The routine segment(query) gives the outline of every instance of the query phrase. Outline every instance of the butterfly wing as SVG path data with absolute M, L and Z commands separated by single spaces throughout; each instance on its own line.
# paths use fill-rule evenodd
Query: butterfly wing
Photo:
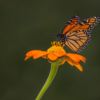
M 79 30 L 81 31 L 76 31 L 72 32 L 68 35 L 66 40 L 65 43 L 71 50 L 77 53 L 78 53 L 85 48 L 88 43 L 89 43 L 91 36 L 90 37 L 90 32 L 88 32 L 84 30 Z
M 97 17 L 95 16 L 84 20 L 78 24 L 71 28 L 70 29 L 66 34 L 71 32 L 81 30 L 85 30 L 91 32 L 95 25 L 98 25 L 96 24 L 100 21 L 100 17 Z
M 84 49 L 89 42 L 91 37 L 90 33 L 94 27 L 96 25 L 98 25 L 96 24 L 100 21 L 100 17 L 93 17 L 86 19 L 73 27 L 69 30 L 68 31 L 66 34 L 65 43 L 71 50 L 77 53 L 78 53 Z
M 61 33 L 64 34 L 67 32 L 73 27 L 79 23 L 79 19 L 81 19 L 77 16 L 72 17 L 69 21 L 68 21 L 63 30 Z

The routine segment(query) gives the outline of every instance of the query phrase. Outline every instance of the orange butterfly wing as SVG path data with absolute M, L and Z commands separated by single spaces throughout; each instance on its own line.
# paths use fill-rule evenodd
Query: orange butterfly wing
M 95 16 L 84 20 L 81 22 L 79 22 L 79 18 L 78 16 L 74 16 L 74 17 L 71 18 L 73 19 L 70 19 L 64 28 L 61 34 L 58 34 L 57 37 L 65 44 L 73 51 L 77 53 L 78 53 L 84 49 L 89 42 L 91 38 L 90 32 L 91 32 L 95 25 L 98 25 L 96 24 L 100 21 L 100 17 L 95 17 Z
M 94 28 L 95 24 L 96 26 L 97 24 L 100 20 L 100 17 L 94 17 L 96 16 L 86 19 L 73 27 L 70 29 L 69 30 L 67 33 L 69 33 L 74 31 L 83 30 L 90 31 Z
M 72 17 L 69 21 L 68 21 L 63 30 L 61 33 L 64 34 L 73 27 L 77 24 L 79 23 L 79 19 L 81 19 L 77 16 Z
M 85 48 L 88 43 L 89 43 L 91 38 L 90 33 L 86 32 L 88 31 L 81 30 L 79 31 L 75 31 L 70 33 L 68 37 L 67 35 L 67 38 L 65 42 L 66 45 L 73 51 L 77 53 L 78 53 Z
M 89 18 L 81 22 L 70 29 L 68 31 L 66 34 L 65 44 L 73 51 L 78 53 L 83 50 L 90 41 L 91 36 L 90 33 L 94 27 L 96 25 L 98 25 L 96 24 L 100 21 L 100 17 L 92 17 L 90 18 Z

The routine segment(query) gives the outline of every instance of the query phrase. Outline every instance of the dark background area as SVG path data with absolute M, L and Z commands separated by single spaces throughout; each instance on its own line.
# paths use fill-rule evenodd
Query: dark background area
M 28 51 L 37 49 L 38 50 L 46 50 L 51 46 L 50 42 L 55 41 L 57 37 L 56 36 L 57 34 L 61 32 L 64 26 L 70 18 L 74 16 L 74 15 L 78 15 L 80 17 L 81 21 L 84 19 L 94 16 L 100 16 L 100 0 L 36 0 L 0 0 L 0 46 L 1 50 L 0 55 L 0 91 L 0 100 L 35 100 L 38 94 L 45 82 L 48 76 L 50 69 L 50 63 L 48 63 L 48 61 L 41 58 L 34 60 L 31 58 L 26 61 L 24 61 L 25 55 Z M 70 66 L 70 65 L 66 63 L 63 65 L 59 67 L 58 72 L 54 80 L 46 92 L 43 96 L 41 100 L 100 100 L 100 22 L 93 30 L 91 33 L 92 37 L 91 41 L 88 45 L 80 54 L 85 57 L 87 59 L 86 63 L 81 62 L 81 64 L 83 68 L 83 72 L 80 72 L 76 67 Z M 68 52 L 73 52 L 68 48 L 65 50 Z

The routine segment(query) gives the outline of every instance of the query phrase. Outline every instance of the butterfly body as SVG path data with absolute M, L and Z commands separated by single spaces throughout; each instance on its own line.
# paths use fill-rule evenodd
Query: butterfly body
M 77 53 L 81 52 L 86 46 L 90 41 L 91 37 L 91 34 L 90 34 L 95 25 L 98 25 L 96 24 L 100 21 L 100 17 L 94 17 L 96 16 L 83 20 L 85 21 L 80 22 L 79 19 L 79 17 L 77 16 L 75 16 L 71 18 L 65 26 L 62 32 L 60 32 L 62 33 L 57 35 L 57 36 L 62 42 L 63 43 L 68 46 L 71 50 Z
M 67 38 L 65 34 L 58 34 L 57 37 L 62 41 L 63 45 L 65 42 L 68 38 L 68 36 Z

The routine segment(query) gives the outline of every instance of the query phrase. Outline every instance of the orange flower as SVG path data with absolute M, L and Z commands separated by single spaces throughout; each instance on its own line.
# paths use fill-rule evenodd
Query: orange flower
M 33 59 L 37 59 L 37 58 L 41 57 L 45 59 L 49 59 L 52 63 L 52 61 L 56 61 L 57 59 L 62 57 L 64 59 L 61 61 L 62 62 L 58 64 L 61 65 L 65 63 L 66 60 L 71 66 L 75 66 L 81 71 L 83 71 L 83 69 L 81 65 L 79 64 L 80 60 L 84 62 L 85 64 L 86 58 L 82 56 L 77 54 L 68 53 L 67 54 L 63 48 L 64 46 L 65 45 L 59 42 L 55 42 L 55 40 L 52 44 L 51 42 L 52 46 L 46 51 L 36 50 L 29 51 L 26 55 L 25 60 L 26 60 L 31 57 L 33 57 Z

